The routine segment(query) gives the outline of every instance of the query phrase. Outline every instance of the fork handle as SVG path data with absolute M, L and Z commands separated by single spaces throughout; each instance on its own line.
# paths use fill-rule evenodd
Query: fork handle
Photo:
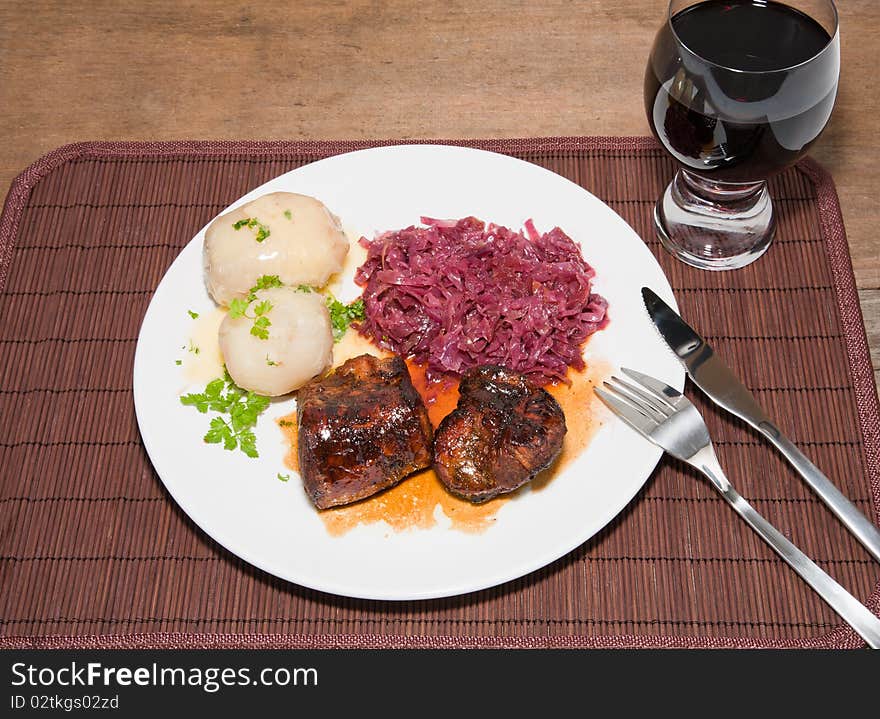
M 698 453 L 703 457 L 693 456 L 694 465 L 704 473 L 732 507 L 774 550 L 788 564 L 861 636 L 872 650 L 880 648 L 880 620 L 844 588 L 809 558 L 751 506 L 733 487 L 725 476 L 710 446 Z

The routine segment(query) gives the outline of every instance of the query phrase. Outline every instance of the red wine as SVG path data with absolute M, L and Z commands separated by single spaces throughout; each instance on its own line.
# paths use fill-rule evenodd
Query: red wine
M 645 78 L 645 104 L 652 131 L 674 157 L 694 172 L 721 182 L 749 182 L 763 179 L 798 160 L 823 130 L 830 116 L 836 94 L 840 52 L 827 31 L 811 17 L 782 3 L 763 0 L 709 0 L 689 7 L 675 15 L 658 33 Z

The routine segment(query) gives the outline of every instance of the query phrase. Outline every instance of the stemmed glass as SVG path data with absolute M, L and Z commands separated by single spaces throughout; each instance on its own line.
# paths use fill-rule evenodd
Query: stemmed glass
M 736 269 L 754 261 L 768 249 L 776 225 L 768 191 L 766 178 L 799 160 L 825 128 L 834 106 L 840 65 L 837 11 L 832 0 L 786 0 L 786 4 L 764 0 L 671 0 L 665 22 L 657 34 L 647 67 L 644 87 L 645 107 L 653 134 L 681 166 L 655 207 L 654 219 L 659 239 L 672 254 L 694 266 L 716 270 Z

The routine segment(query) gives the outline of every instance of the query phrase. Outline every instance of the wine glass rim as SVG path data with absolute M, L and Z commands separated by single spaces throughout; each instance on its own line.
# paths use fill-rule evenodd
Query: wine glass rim
M 785 73 L 813 62 L 835 45 L 839 35 L 839 14 L 834 0 L 822 0 L 829 5 L 833 15 L 833 33 L 830 33 L 828 42 L 815 54 L 799 63 L 784 67 L 767 70 L 746 70 L 728 66 L 711 61 L 688 46 L 678 34 L 672 22 L 673 17 L 672 8 L 677 0 L 669 0 L 667 11 L 667 23 L 673 36 L 679 45 L 705 64 L 733 73 L 740 73 L 746 75 L 767 75 L 775 73 Z M 778 4 L 787 5 L 783 0 L 775 0 Z

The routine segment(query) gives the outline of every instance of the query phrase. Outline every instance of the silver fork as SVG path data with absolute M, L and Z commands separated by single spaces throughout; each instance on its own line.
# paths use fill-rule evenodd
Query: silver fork
M 635 430 L 670 454 L 701 471 L 733 508 L 773 549 L 786 562 L 874 649 L 880 648 L 880 620 L 792 543 L 762 516 L 733 488 L 720 467 L 704 420 L 690 401 L 675 389 L 656 379 L 630 369 L 622 368 L 622 372 L 630 378 L 631 382 L 613 376 L 603 389 L 596 387 L 595 391 L 611 410 Z

